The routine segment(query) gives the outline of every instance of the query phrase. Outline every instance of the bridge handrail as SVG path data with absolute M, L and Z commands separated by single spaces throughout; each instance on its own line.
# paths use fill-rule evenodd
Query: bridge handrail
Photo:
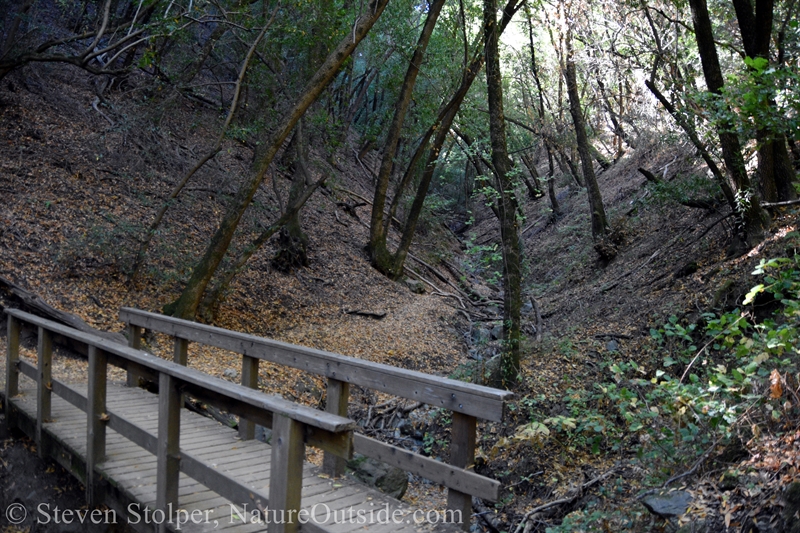
M 356 385 L 453 411 L 449 465 L 359 434 L 354 435 L 354 451 L 380 460 L 448 487 L 448 508 L 470 517 L 473 495 L 492 501 L 499 500 L 500 483 L 467 469 L 473 464 L 476 440 L 477 418 L 502 421 L 505 402 L 514 397 L 511 392 L 459 381 L 316 349 L 305 347 L 131 308 L 120 309 L 120 320 L 127 324 L 130 345 L 139 347 L 143 329 L 170 335 L 175 339 L 174 360 L 186 365 L 189 341 L 216 347 L 242 355 L 242 385 L 257 389 L 258 365 L 259 360 L 299 369 L 327 378 L 327 411 L 346 417 L 350 385 Z M 333 476 L 344 475 L 345 463 L 340 457 L 326 452 L 323 465 L 324 471 Z M 239 429 L 242 439 L 254 438 L 254 426 L 252 421 L 240 418 Z M 129 385 L 137 380 L 129 374 Z M 461 527 L 470 527 L 467 519 Z
M 405 369 L 330 352 L 296 345 L 136 309 L 124 307 L 120 311 L 120 320 L 130 325 L 219 348 L 356 385 L 484 419 L 495 421 L 502 421 L 505 402 L 514 396 L 511 392 Z
M 157 485 L 156 508 L 163 510 L 178 509 L 178 474 L 182 471 L 214 490 L 238 503 L 253 501 L 256 495 L 241 484 L 186 454 L 179 448 L 181 397 L 185 392 L 273 429 L 272 456 L 268 502 L 270 509 L 290 511 L 286 516 L 296 516 L 299 511 L 305 443 L 311 444 L 339 457 L 352 458 L 355 422 L 333 413 L 327 413 L 246 387 L 226 381 L 91 334 L 15 309 L 5 309 L 8 319 L 6 382 L 6 399 L 10 402 L 19 392 L 19 372 L 24 373 L 37 382 L 37 442 L 43 444 L 42 427 L 51 415 L 51 393 L 55 392 L 87 413 L 86 491 L 90 504 L 95 504 L 96 466 L 105 460 L 106 425 L 157 455 Z M 106 410 L 107 364 L 115 365 L 159 383 L 158 435 L 157 439 L 136 425 Z M 55 334 L 87 345 L 89 357 L 88 391 L 85 397 L 67 385 L 51 378 L 52 339 Z M 21 322 L 38 327 L 38 367 L 19 359 L 20 333 Z M 270 525 L 278 531 L 296 531 L 298 523 L 288 523 Z M 267 501 L 258 501 L 264 507 Z

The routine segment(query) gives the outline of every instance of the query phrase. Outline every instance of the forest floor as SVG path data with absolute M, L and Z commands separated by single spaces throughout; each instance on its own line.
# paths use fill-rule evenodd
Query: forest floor
M 478 470 L 502 480 L 507 494 L 493 511 L 504 528 L 516 527 L 529 509 L 564 497 L 605 473 L 612 473 L 565 503 L 527 523 L 530 531 L 560 522 L 568 513 L 592 506 L 636 507 L 631 530 L 672 529 L 671 523 L 651 516 L 634 498 L 640 489 L 651 486 L 630 449 L 601 454 L 555 441 L 538 447 L 509 440 L 528 419 L 527 404 L 560 416 L 575 385 L 609 379 L 609 360 L 641 360 L 651 341 L 650 331 L 674 316 L 680 321 L 692 321 L 703 312 L 734 307 L 755 282 L 750 274 L 760 259 L 786 253 L 783 235 L 795 228 L 796 215 L 777 213 L 766 243 L 742 257 L 726 257 L 731 230 L 722 212 L 681 207 L 651 188 L 636 168 L 644 166 L 667 182 L 703 172 L 687 147 L 652 139 L 598 176 L 608 215 L 620 239 L 615 259 L 599 261 L 591 240 L 585 192 L 563 175 L 556 183 L 563 216 L 554 221 L 547 198 L 526 202 L 524 239 L 529 298 L 533 298 L 541 311 L 542 342 L 527 341 L 518 398 L 503 424 L 482 424 Z M 94 106 L 97 81 L 68 67 L 36 64 L 8 76 L 0 89 L 0 274 L 43 298 L 51 306 L 76 314 L 96 329 L 122 331 L 117 312 L 122 305 L 157 311 L 175 298 L 253 156 L 250 146 L 227 139 L 221 154 L 197 175 L 173 205 L 151 247 L 142 276 L 131 286 L 126 276 L 135 255 L 138 238 L 181 175 L 213 144 L 219 111 L 180 97 L 154 94 L 135 78 Z M 389 281 L 370 266 L 365 250 L 370 206 L 359 197 L 370 198 L 377 153 L 358 159 L 356 141 L 348 136 L 338 150 L 312 149 L 312 173 L 329 175 L 326 189 L 315 194 L 303 210 L 303 224 L 309 235 L 309 266 L 285 275 L 270 265 L 276 249 L 272 242 L 256 253 L 234 282 L 214 321 L 218 326 L 434 374 L 465 376 L 481 381 L 485 366 L 498 349 L 499 266 L 490 248 L 499 241 L 496 221 L 478 199 L 473 206 L 474 225 L 459 233 L 459 221 L 434 212 L 425 217 L 409 266 L 427 280 L 420 295 L 406 283 Z M 266 226 L 287 194 L 289 180 L 276 169 L 261 187 L 234 246 L 240 250 Z M 323 402 L 323 383 L 304 375 L 266 364 L 259 375 L 262 389 L 314 405 Z M 742 523 L 743 504 L 730 516 L 711 475 L 700 470 L 692 482 L 707 524 Z M 233 382 L 238 379 L 238 357 L 214 349 L 191 347 L 189 365 Z M 446 423 L 431 410 L 417 410 L 411 415 L 427 428 L 426 452 L 446 458 Z M 432 507 L 445 505 L 443 492 L 416 479 L 405 499 Z M 350 416 L 363 421 L 368 410 L 386 399 L 359 389 L 354 390 Z M 82 358 L 58 358 L 53 374 L 78 380 L 86 371 Z M 171 351 L 165 338 L 147 337 L 147 348 L 162 355 Z M 372 426 L 364 429 L 391 439 L 395 428 Z M 766 484 L 762 499 L 775 496 L 780 486 Z M 526 314 L 528 334 L 536 324 L 534 312 Z M 482 297 L 473 304 L 458 291 Z M 616 487 L 599 495 L 594 490 L 601 485 Z M 353 312 L 385 314 L 380 320 Z M 755 448 L 735 460 L 753 457 Z

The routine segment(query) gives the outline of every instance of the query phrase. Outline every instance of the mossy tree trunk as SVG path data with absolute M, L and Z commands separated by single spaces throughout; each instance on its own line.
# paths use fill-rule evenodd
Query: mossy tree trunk
M 567 29 L 566 43 L 567 55 L 565 63 L 564 75 L 568 96 L 570 113 L 572 117 L 581 164 L 584 184 L 587 190 L 591 220 L 592 235 L 595 240 L 603 238 L 607 234 L 608 224 L 602 198 L 594 170 L 592 152 L 586 131 L 577 84 L 577 79 L 572 42 L 572 29 Z
M 496 18 L 497 4 L 496 0 L 484 0 L 484 13 L 486 70 L 492 162 L 495 171 L 496 185 L 499 195 L 497 204 L 501 230 L 501 237 L 504 266 L 503 278 L 504 296 L 504 320 L 503 327 L 505 344 L 501 362 L 502 383 L 505 387 L 510 388 L 516 383 L 520 371 L 521 349 L 521 288 L 522 280 L 521 257 L 517 211 L 518 206 L 511 177 L 512 165 L 507 149 L 503 103 L 502 78 L 499 56 L 497 22 Z
M 390 179 L 402 129 L 422 62 L 429 42 L 445 0 L 436 0 L 429 5 L 426 20 L 409 64 L 395 105 L 395 109 L 385 143 L 374 196 L 370 227 L 370 239 L 368 245 L 371 261 L 378 270 L 393 279 L 399 277 L 394 267 L 394 258 L 387 245 L 388 224 L 385 211 Z
M 397 188 L 389 210 L 389 214 L 393 217 L 405 189 L 417 174 L 419 164 L 427 151 L 428 156 L 423 167 L 413 202 L 405 221 L 399 245 L 394 253 L 390 253 L 386 244 L 391 217 L 383 221 L 384 226 L 380 234 L 382 243 L 378 245 L 385 252 L 383 267 L 376 265 L 380 271 L 393 279 L 397 279 L 402 275 L 404 262 L 407 257 L 417 224 L 421 215 L 427 193 L 436 169 L 439 155 L 446 140 L 462 103 L 482 68 L 485 61 L 484 51 L 474 54 L 464 74 L 459 87 L 447 102 L 441 106 L 437 118 L 427 131 L 415 151 Z M 498 32 L 502 33 L 515 13 L 519 10 L 523 3 L 518 0 L 509 0 L 504 9 Z M 427 146 L 432 137 L 433 141 Z

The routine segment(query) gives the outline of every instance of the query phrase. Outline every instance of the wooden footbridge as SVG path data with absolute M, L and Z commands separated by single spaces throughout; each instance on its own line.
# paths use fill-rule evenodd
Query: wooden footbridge
M 499 421 L 511 393 L 123 307 L 120 317 L 128 326 L 128 347 L 19 310 L 7 309 L 8 330 L 4 404 L 9 424 L 23 430 L 36 442 L 40 455 L 52 457 L 85 484 L 90 519 L 128 524 L 138 531 L 317 532 L 348 533 L 352 531 L 400 532 L 443 531 L 469 528 L 473 495 L 495 502 L 501 485 L 468 469 L 474 457 L 477 418 Z M 358 434 L 355 422 L 346 417 L 351 384 L 453 411 L 449 465 Z M 448 487 L 448 512 L 442 513 L 411 507 L 344 477 L 344 463 L 355 451 Z M 257 391 L 258 364 L 261 359 L 328 378 L 326 412 Z M 242 356 L 242 385 L 227 382 L 186 366 L 189 341 L 232 351 Z M 86 384 L 68 384 L 51 375 L 53 342 L 69 343 L 87 352 L 89 363 Z M 239 416 L 238 432 L 183 408 L 186 394 Z M 174 337 L 174 361 L 168 361 L 139 350 L 143 328 Z M 20 358 L 20 332 L 28 327 L 38 331 L 37 365 Z M 317 447 L 325 452 L 322 470 L 305 462 L 305 446 Z M 107 376 L 109 364 L 127 370 L 127 384 L 112 384 Z M 254 439 L 255 424 L 273 428 L 269 446 Z M 135 386 L 145 381 L 157 385 L 157 395 Z

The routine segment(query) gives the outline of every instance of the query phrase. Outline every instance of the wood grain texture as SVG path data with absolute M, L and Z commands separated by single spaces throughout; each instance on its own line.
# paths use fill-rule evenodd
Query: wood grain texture
M 128 346 L 138 351 L 141 347 L 141 342 L 142 328 L 131 324 L 128 324 L 126 328 L 127 332 L 127 336 Z M 129 370 L 127 373 L 127 385 L 130 387 L 137 387 L 139 383 L 139 376 Z
M 298 513 L 300 509 L 302 482 L 302 471 L 305 449 L 303 442 L 303 428 L 301 423 L 286 416 L 276 416 L 273 422 L 273 436 L 271 442 L 272 452 L 271 463 L 272 469 L 271 473 L 269 495 L 270 533 L 298 533 L 300 525 Z
M 464 468 L 431 459 L 396 446 L 390 445 L 362 435 L 355 435 L 354 442 L 354 452 L 373 458 L 429 480 L 466 494 L 477 496 L 489 501 L 497 501 L 499 496 L 500 482 L 477 474 Z
M 241 441 L 236 439 L 236 431 L 200 415 L 182 410 L 180 420 L 180 441 L 181 471 L 178 492 L 179 508 L 189 511 L 209 512 L 211 517 L 219 520 L 219 525 L 184 525 L 181 531 L 222 531 L 229 533 L 266 532 L 266 526 L 230 519 L 232 504 L 240 511 L 249 499 L 248 510 L 253 511 L 257 505 L 268 501 L 272 468 L 271 446 L 258 441 Z M 106 461 L 97 465 L 97 473 L 120 492 L 143 506 L 155 507 L 158 461 L 152 452 L 156 449 L 158 397 L 142 389 L 117 386 L 109 383 L 107 391 L 107 415 Z M 334 481 L 320 476 L 317 468 L 305 463 L 302 469 L 301 508 L 308 510 L 315 504 L 324 504 L 341 514 L 346 511 L 375 511 L 388 504 L 391 512 L 397 511 L 410 519 L 415 509 L 346 478 Z M 73 454 L 86 455 L 87 415 L 73 403 L 86 403 L 87 386 L 83 384 L 64 384 L 54 380 L 52 414 L 55 422 L 45 425 L 44 430 Z M 355 531 L 385 533 L 416 533 L 420 531 L 453 531 L 451 526 L 439 525 L 421 529 L 415 523 L 365 524 L 333 523 L 332 518 L 328 523 L 303 525 L 303 532 L 351 533 Z M 33 390 L 23 390 L 21 395 L 12 400 L 13 404 L 32 420 L 36 417 L 36 399 Z M 228 496 L 210 489 L 192 475 L 217 488 L 220 478 L 238 485 L 228 487 Z M 60 464 L 68 466 L 80 463 L 78 456 L 60 458 Z M 69 395 L 80 397 L 84 401 L 66 401 L 58 392 L 67 390 Z M 144 449 L 129 439 L 145 444 Z
M 51 394 L 52 386 L 51 382 L 52 378 L 51 368 L 52 364 L 52 337 L 46 329 L 40 327 L 38 333 L 37 358 L 37 409 L 36 434 L 37 450 L 40 457 L 46 456 L 45 441 L 42 437 L 42 428 L 43 424 L 51 419 Z
M 20 322 L 41 327 L 38 367 L 23 361 L 14 362 L 9 373 L 24 374 L 25 393 L 8 399 L 10 411 L 26 414 L 23 430 L 53 443 L 57 461 L 86 483 L 90 506 L 100 502 L 98 488 L 112 485 L 114 494 L 169 513 L 184 508 L 209 510 L 209 506 L 239 505 L 262 509 L 268 503 L 277 513 L 269 532 L 298 532 L 300 507 L 322 502 L 331 509 L 346 510 L 365 503 L 385 502 L 391 507 L 399 504 L 376 492 L 343 479 L 335 483 L 319 477 L 304 462 L 305 444 L 312 444 L 341 457 L 351 457 L 354 449 L 354 422 L 346 418 L 350 381 L 330 377 L 328 412 L 320 411 L 210 376 L 196 370 L 18 310 L 8 310 L 10 324 L 16 322 L 18 339 Z M 250 420 L 273 427 L 273 448 L 253 440 L 234 440 L 234 431 L 199 415 L 181 410 L 181 394 L 192 394 Z M 83 344 L 90 358 L 87 384 L 67 384 L 52 378 L 47 367 L 50 334 Z M 442 528 L 416 528 L 416 524 L 382 523 L 366 524 L 360 523 L 305 524 L 303 531 L 422 531 Z M 138 388 L 108 385 L 107 365 L 116 365 L 160 384 L 158 397 Z M 431 461 L 428 470 L 440 468 L 440 478 L 450 476 L 449 485 L 465 491 L 474 489 L 469 483 L 491 490 L 493 484 L 470 472 Z M 472 426 L 454 423 L 454 432 L 465 443 L 469 462 L 474 451 L 475 417 L 458 415 L 455 420 L 471 421 Z M 415 464 L 419 457 L 409 459 L 389 446 L 374 442 L 367 446 L 400 464 Z M 228 524 L 222 529 L 234 531 L 264 531 L 263 524 Z M 179 335 L 174 353 L 178 362 L 185 362 L 187 338 Z M 256 384 L 258 357 L 246 354 L 252 366 L 244 384 Z M 41 390 L 49 391 L 51 422 L 45 423 Z M 40 386 L 31 389 L 27 376 Z M 10 326 L 9 340 L 15 340 Z
M 119 320 L 153 330 L 254 357 L 365 387 L 436 406 L 494 421 L 502 420 L 504 403 L 514 395 L 510 392 L 444 378 L 305 347 L 297 346 L 282 342 L 129 308 L 121 308 Z
M 89 361 L 86 421 L 86 495 L 89 505 L 93 506 L 99 503 L 95 493 L 95 467 L 106 459 L 106 403 L 107 381 L 107 358 L 104 351 L 92 345 L 89 345 L 88 353 Z
M 110 357 L 109 361 L 113 364 L 121 366 L 123 361 L 129 366 L 135 366 L 138 371 L 147 372 L 154 377 L 161 373 L 175 378 L 181 387 L 193 386 L 226 398 L 237 404 L 249 405 L 258 409 L 288 416 L 307 425 L 331 432 L 341 432 L 351 430 L 356 426 L 352 420 L 318 411 L 318 410 L 288 401 L 278 396 L 269 395 L 234 384 L 208 375 L 198 370 L 187 368 L 146 353 L 134 350 L 128 347 L 109 342 L 97 336 L 81 332 L 48 320 L 16 310 L 6 310 L 6 313 L 28 323 L 45 327 L 52 332 L 90 345 L 101 346 Z
M 245 387 L 258 390 L 258 374 L 259 360 L 248 356 L 243 356 L 242 361 L 241 384 Z M 239 423 L 239 435 L 242 440 L 249 440 L 255 438 L 255 422 L 240 416 Z
M 6 368 L 6 383 L 5 396 L 7 399 L 12 398 L 18 394 L 19 380 L 19 371 L 16 365 L 19 359 L 20 322 L 13 315 L 9 315 L 7 322 L 7 345 Z
M 473 464 L 476 440 L 476 421 L 474 417 L 454 412 L 451 432 L 450 455 L 450 463 L 456 467 L 467 468 Z M 467 532 L 470 528 L 470 519 L 472 512 L 472 495 L 450 487 L 448 491 L 448 509 L 461 514 L 462 518 L 462 529 Z
M 347 417 L 350 391 L 350 384 L 336 379 L 329 378 L 327 384 L 327 390 L 326 411 L 340 416 Z M 340 477 L 345 474 L 346 466 L 346 459 L 330 452 L 325 452 L 323 459 L 323 472 L 328 475 L 334 477 Z
M 159 379 L 158 412 L 157 469 L 156 498 L 156 509 L 163 510 L 166 514 L 171 509 L 178 509 L 178 503 L 180 460 L 179 452 L 181 395 L 174 378 L 166 374 L 160 374 Z M 166 527 L 158 529 L 166 532 Z

